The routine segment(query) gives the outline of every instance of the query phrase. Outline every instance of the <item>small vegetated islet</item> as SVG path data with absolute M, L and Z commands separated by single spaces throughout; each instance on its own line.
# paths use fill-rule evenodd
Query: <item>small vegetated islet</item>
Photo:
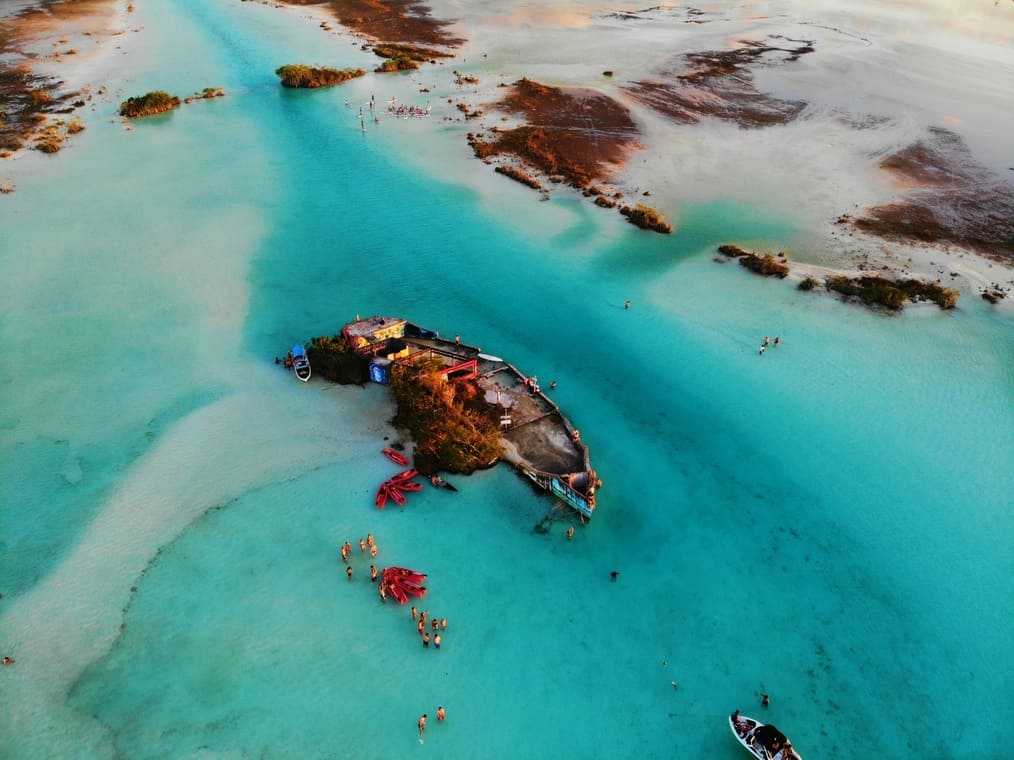
M 179 98 L 163 91 L 152 91 L 142 96 L 132 97 L 121 103 L 119 109 L 119 114 L 124 117 L 133 118 L 154 115 L 169 111 L 179 106 L 181 102 Z
M 740 265 L 756 273 L 766 276 L 776 276 L 783 279 L 789 275 L 789 267 L 785 261 L 779 261 L 775 256 L 768 254 L 761 256 L 747 251 L 735 245 L 723 244 L 718 247 L 719 252 L 739 260 Z M 784 255 L 780 255 L 783 260 Z
M 906 303 L 932 301 L 943 309 L 956 308 L 959 295 L 958 291 L 942 286 L 937 283 L 911 279 L 892 280 L 882 276 L 868 276 L 850 277 L 846 275 L 833 275 L 825 278 L 824 285 L 827 290 L 839 293 L 847 298 L 854 298 L 872 306 L 882 306 L 895 311 L 903 309 Z M 731 243 L 718 246 L 719 253 L 738 259 L 742 265 L 760 274 L 785 278 L 789 273 L 788 260 L 782 252 L 777 258 L 770 254 L 759 256 Z M 798 284 L 798 289 L 806 291 L 814 290 L 820 283 L 815 277 L 807 276 Z
M 839 293 L 849 298 L 856 298 L 869 305 L 880 305 L 892 310 L 902 310 L 907 302 L 932 301 L 943 309 L 956 308 L 959 294 L 956 290 L 933 283 L 913 279 L 895 280 L 877 276 L 865 276 L 852 278 L 842 275 L 826 277 L 825 285 L 828 289 Z
M 386 60 L 375 68 L 375 72 L 382 73 L 398 71 L 419 69 L 420 64 L 407 55 L 401 54 Z
M 377 56 L 390 59 L 405 57 L 418 62 L 436 62 L 436 59 L 452 57 L 451 54 L 437 49 L 414 45 L 388 43 L 380 45 L 375 45 L 371 48 Z
M 513 166 L 507 165 L 500 165 L 495 168 L 495 172 L 502 174 L 515 180 L 525 185 L 534 189 L 542 189 L 542 184 L 535 178 L 523 171 Z
M 184 99 L 184 102 L 188 104 L 193 102 L 194 100 L 211 99 L 222 97 L 226 95 L 224 88 L 218 87 L 205 87 L 202 91 L 196 92 L 191 96 Z
M 339 69 L 292 64 L 279 67 L 275 72 L 280 79 L 283 86 L 293 88 L 316 88 L 334 86 L 354 78 L 366 75 L 366 70 L 353 68 Z
M 626 206 L 621 207 L 620 212 L 631 223 L 643 229 L 649 229 L 664 234 L 669 234 L 673 233 L 673 227 L 660 212 L 648 206 L 638 204 L 634 207 Z

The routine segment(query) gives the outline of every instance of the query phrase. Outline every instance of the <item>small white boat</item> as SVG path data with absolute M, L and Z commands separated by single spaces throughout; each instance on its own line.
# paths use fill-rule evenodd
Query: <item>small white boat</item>
M 788 739 L 773 724 L 765 724 L 755 719 L 739 714 L 738 710 L 729 715 L 729 722 L 731 730 L 743 747 L 759 760 L 801 760 L 801 756 L 797 753 Z
M 309 381 L 311 374 L 311 367 L 304 346 L 297 344 L 291 349 L 290 354 L 293 368 L 297 378 L 304 382 Z

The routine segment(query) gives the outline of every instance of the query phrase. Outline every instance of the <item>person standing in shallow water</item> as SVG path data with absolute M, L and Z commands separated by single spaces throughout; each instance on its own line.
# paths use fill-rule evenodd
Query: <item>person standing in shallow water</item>
M 631 301 L 630 300 L 626 300 L 624 306 L 625 309 L 630 309 L 631 305 Z
M 438 706 L 437 713 L 436 713 L 438 721 L 442 721 L 445 720 L 446 714 L 444 709 L 442 706 Z
M 763 693 L 762 698 L 762 707 L 766 708 L 769 706 L 770 700 L 769 695 Z
M 351 581 L 353 577 L 353 569 L 351 565 L 348 565 L 346 569 L 347 578 Z
M 417 724 L 420 741 L 422 741 L 425 729 L 427 718 L 427 714 L 422 714 L 418 720 Z

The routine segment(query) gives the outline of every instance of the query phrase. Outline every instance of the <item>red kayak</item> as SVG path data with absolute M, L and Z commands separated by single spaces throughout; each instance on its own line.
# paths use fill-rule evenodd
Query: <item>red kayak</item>
M 407 465 L 409 460 L 402 453 L 390 448 L 384 448 L 382 451 L 386 456 L 394 462 L 400 465 Z
M 383 509 L 387 501 L 389 494 L 389 485 L 387 481 L 379 487 L 376 495 L 375 504 L 378 509 Z
M 417 492 L 422 490 L 423 488 L 422 484 L 410 481 L 403 480 L 391 483 L 392 487 L 401 491 L 406 491 Z
M 418 470 L 414 469 L 408 469 L 393 476 L 390 480 L 394 482 L 406 481 L 410 480 L 418 475 Z
M 396 579 L 400 580 L 404 579 L 413 582 L 420 583 L 426 579 L 427 575 L 406 568 L 396 567 L 384 568 L 383 575 L 386 580 Z
M 391 500 L 400 506 L 403 506 L 406 502 L 406 498 L 397 487 L 391 487 L 385 482 L 387 493 Z
M 381 574 L 390 594 L 401 603 L 405 602 L 409 595 L 420 597 L 424 596 L 427 588 L 421 584 L 427 575 L 409 569 L 398 567 L 390 567 L 382 570 Z

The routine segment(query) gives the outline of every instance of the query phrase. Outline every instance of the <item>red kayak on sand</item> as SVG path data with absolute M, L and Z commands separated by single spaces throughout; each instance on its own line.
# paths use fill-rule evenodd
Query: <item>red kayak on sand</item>
M 414 469 L 408 469 L 393 476 L 389 479 L 394 482 L 406 481 L 410 480 L 418 475 L 418 470 Z
M 394 462 L 400 465 L 407 465 L 409 460 L 402 453 L 390 448 L 384 448 L 382 451 L 386 456 Z
M 387 481 L 379 487 L 376 495 L 375 504 L 378 509 L 383 509 L 387 501 L 389 494 L 389 485 Z
M 400 506 L 403 506 L 406 502 L 406 498 L 397 487 L 391 487 L 385 482 L 387 493 L 391 500 Z

